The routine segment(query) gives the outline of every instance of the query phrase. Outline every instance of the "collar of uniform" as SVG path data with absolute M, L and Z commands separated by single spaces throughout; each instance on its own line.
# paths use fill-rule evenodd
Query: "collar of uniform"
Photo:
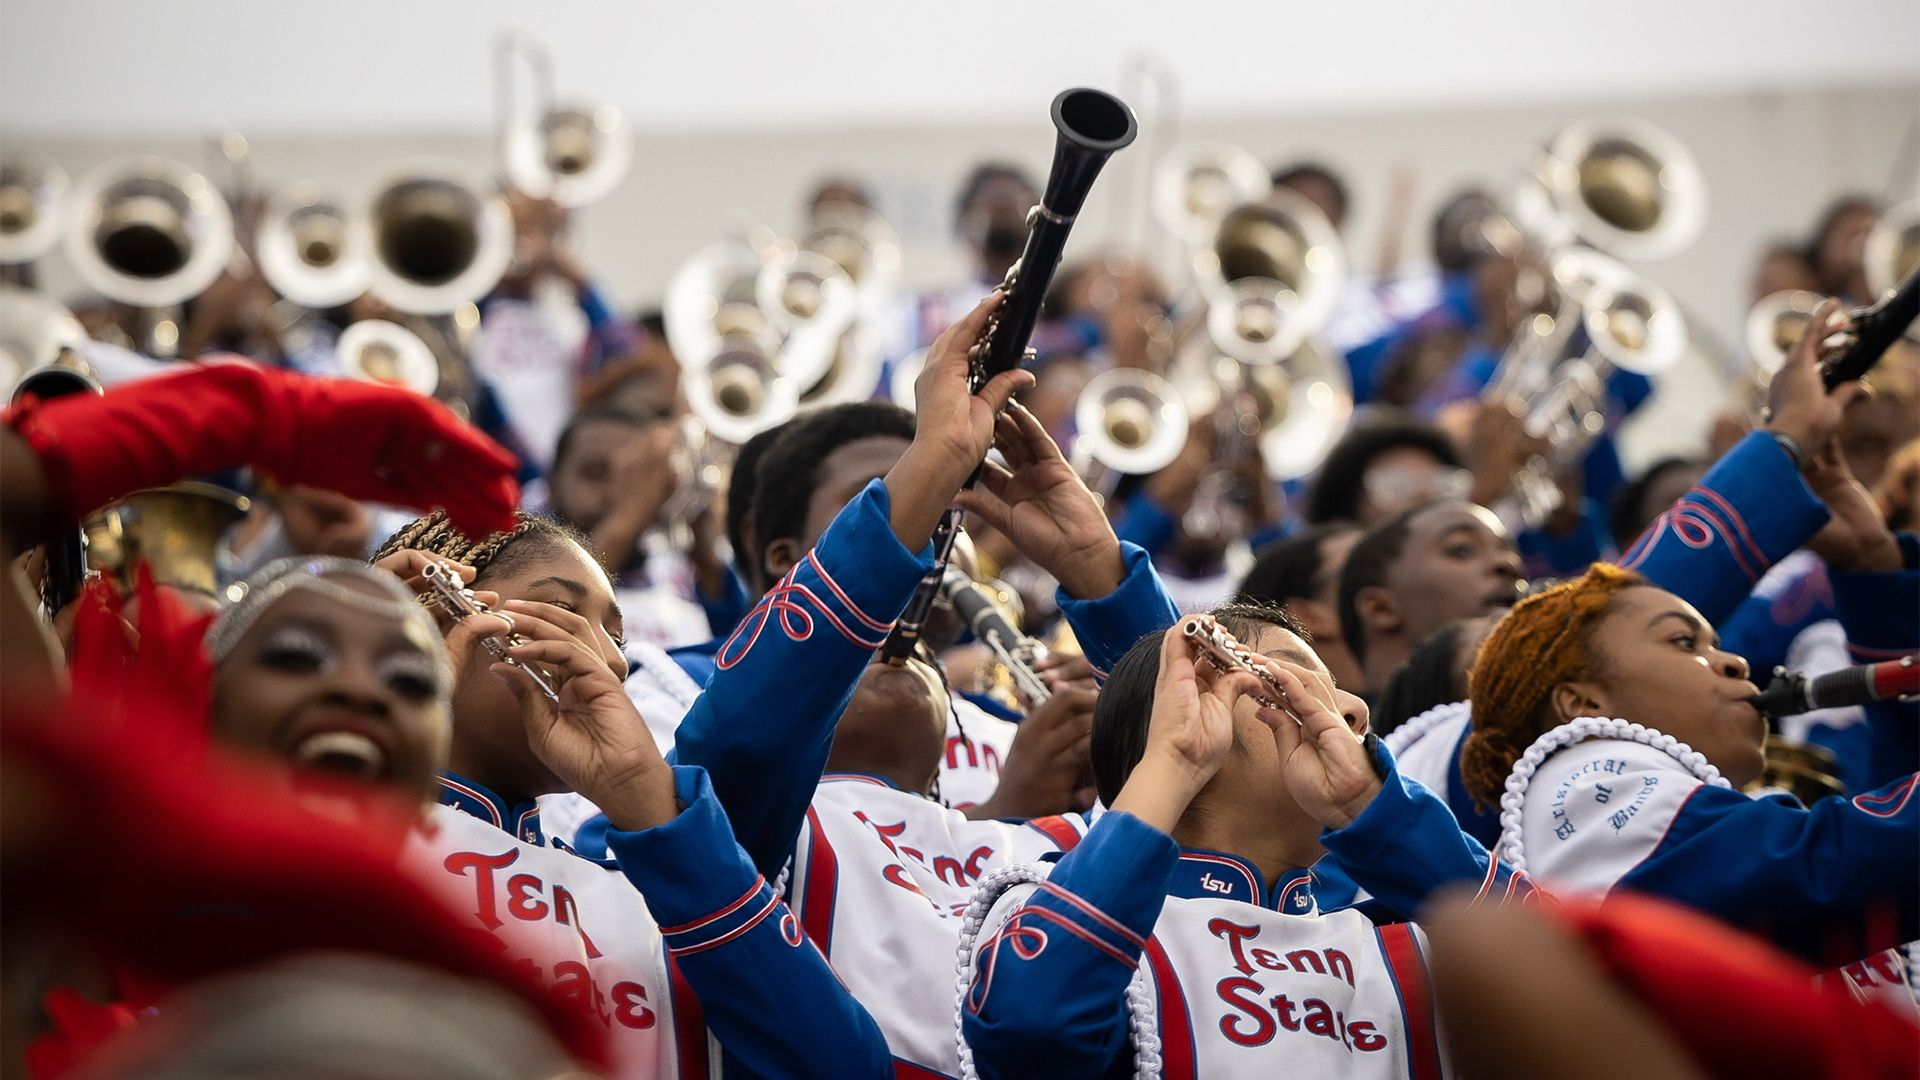
M 438 802 L 485 821 L 527 843 L 544 846 L 546 839 L 540 825 L 537 802 L 531 801 L 511 806 L 495 793 L 475 782 L 448 772 L 441 775 L 439 781 Z
M 853 771 L 828 772 L 821 777 L 823 782 L 840 780 L 862 782 L 879 786 L 894 790 L 901 790 L 890 780 L 877 774 Z
M 1281 874 L 1271 892 L 1263 888 L 1261 875 L 1251 863 L 1237 856 L 1220 852 L 1188 848 L 1182 851 L 1171 880 L 1170 895 L 1189 899 L 1227 899 L 1259 905 L 1286 915 L 1311 915 L 1317 913 L 1311 871 L 1304 869 L 1289 870 Z

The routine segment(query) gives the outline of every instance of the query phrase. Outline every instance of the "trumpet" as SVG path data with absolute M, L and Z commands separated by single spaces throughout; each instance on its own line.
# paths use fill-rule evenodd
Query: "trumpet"
M 159 311 L 170 309 L 203 291 L 227 268 L 234 252 L 234 226 L 230 209 L 212 183 L 203 175 L 179 163 L 153 156 L 115 161 L 87 173 L 77 184 L 65 244 L 68 259 L 84 284 L 106 298 L 135 308 Z
M 525 32 L 508 30 L 495 41 L 495 77 L 498 149 L 503 176 L 514 188 L 534 197 L 550 198 L 562 207 L 578 208 L 600 200 L 614 191 L 629 173 L 633 158 L 633 135 L 623 112 L 610 104 L 580 101 L 556 101 L 552 58 L 544 45 Z M 524 101 L 514 78 L 515 60 L 524 61 L 534 80 L 533 101 Z
M 336 357 L 347 377 L 404 388 L 430 398 L 438 388 L 440 378 L 439 361 L 433 350 L 421 337 L 405 327 L 385 320 L 366 319 L 353 322 L 342 331 L 336 344 Z
M 40 154 L 9 148 L 0 152 L 0 265 L 22 265 L 34 262 L 58 246 L 62 235 L 63 217 L 68 207 L 71 185 L 64 171 Z
M 370 257 L 362 244 L 366 234 L 355 227 L 346 199 L 314 185 L 297 185 L 274 194 L 254 238 L 255 259 L 268 284 L 283 298 L 306 309 L 325 309 L 345 304 L 366 292 L 370 278 Z
M 1547 141 L 1515 197 L 1519 224 L 1552 248 L 1578 241 L 1624 258 L 1657 259 L 1675 255 L 1696 240 L 1706 217 L 1706 187 L 1698 165 L 1683 143 L 1658 127 L 1637 119 L 1618 118 L 1570 123 Z
M 1108 499 L 1120 476 L 1151 474 L 1169 466 L 1187 444 L 1189 415 L 1175 390 L 1163 377 L 1136 368 L 1113 368 L 1091 379 L 1078 397 L 1075 410 L 1074 466 L 1100 501 Z
M 351 244 L 370 255 L 368 290 L 387 304 L 403 313 L 431 316 L 448 314 L 483 297 L 501 280 L 513 259 L 514 235 L 511 214 L 503 197 L 454 162 L 420 158 L 400 165 L 376 190 L 363 212 L 355 217 Z

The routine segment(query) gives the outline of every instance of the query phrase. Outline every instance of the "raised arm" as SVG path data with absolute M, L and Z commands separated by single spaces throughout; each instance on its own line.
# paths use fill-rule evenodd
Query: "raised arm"
M 1146 550 L 1119 540 L 1097 502 L 1037 418 L 1016 403 L 998 423 L 998 444 L 1009 465 L 987 464 L 980 486 L 961 494 L 957 502 L 1007 536 L 1020 551 L 1059 582 L 1059 603 L 1096 673 L 1102 675 L 1140 638 L 1166 630 L 1180 614 L 1159 580 Z
M 941 516 L 991 444 L 995 417 L 1033 376 L 1021 370 L 1000 374 L 977 396 L 968 392 L 968 353 L 1000 300 L 996 292 L 944 334 L 930 352 L 916 388 L 919 421 L 910 447 L 882 481 L 874 482 L 838 515 L 812 551 L 750 611 L 716 657 L 716 673 L 677 731 L 674 761 L 704 767 L 742 845 L 762 873 L 774 876 L 788 855 L 826 761 L 835 724 L 864 668 L 932 562 L 930 539 Z

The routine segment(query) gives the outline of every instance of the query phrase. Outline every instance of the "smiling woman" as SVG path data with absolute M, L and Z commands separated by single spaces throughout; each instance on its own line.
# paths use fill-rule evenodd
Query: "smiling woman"
M 206 649 L 216 665 L 212 715 L 214 733 L 232 745 L 314 768 L 391 786 L 416 803 L 429 798 L 446 757 L 450 734 L 448 677 L 440 637 L 431 617 L 392 576 L 347 559 L 317 557 L 278 560 L 248 578 L 245 598 L 222 612 L 209 631 Z

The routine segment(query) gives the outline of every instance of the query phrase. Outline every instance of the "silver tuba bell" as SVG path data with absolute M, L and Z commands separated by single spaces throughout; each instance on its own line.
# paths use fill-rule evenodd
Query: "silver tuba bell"
M 1764 296 L 1750 311 L 1745 322 L 1744 339 L 1747 368 L 1744 389 L 1746 400 L 1741 403 L 1741 414 L 1756 417 L 1767 402 L 1772 377 L 1777 373 L 1811 321 L 1813 313 L 1825 297 L 1807 290 L 1783 290 Z
M 1706 214 L 1706 187 L 1699 167 L 1684 144 L 1657 126 L 1630 117 L 1571 123 L 1552 137 L 1535 163 L 1515 207 L 1521 226 L 1553 247 L 1575 240 L 1628 259 L 1659 259 L 1676 254 L 1697 239 Z
M 456 162 L 420 158 L 403 164 L 377 190 L 354 223 L 358 246 L 371 254 L 369 290 L 390 306 L 408 314 L 441 315 L 478 300 L 495 287 L 507 270 L 515 253 L 513 224 L 506 200 Z
M 40 154 L 10 148 L 0 151 L 0 265 L 16 265 L 34 262 L 59 246 L 64 215 L 68 207 L 71 185 L 64 171 Z
M 56 364 L 83 372 L 88 369 L 80 351 L 87 336 L 82 326 L 67 308 L 40 291 L 0 285 L 0 388 L 10 395 L 21 380 L 34 371 Z
M 1161 159 L 1156 165 L 1150 194 L 1154 217 L 1164 229 L 1190 247 L 1200 247 L 1210 242 L 1222 219 L 1234 208 L 1264 199 L 1272 189 L 1268 171 L 1257 158 L 1239 147 L 1220 143 L 1197 143 L 1182 147 Z
M 282 297 L 305 308 L 322 309 L 345 304 L 366 292 L 370 276 L 370 255 L 360 246 L 366 235 L 355 227 L 346 199 L 315 185 L 301 184 L 279 191 L 270 202 L 255 236 L 255 258 L 269 285 Z
M 1235 206 L 1222 216 L 1207 245 L 1194 254 L 1195 271 L 1212 320 L 1220 317 L 1226 335 L 1218 342 L 1224 350 L 1234 338 L 1244 340 L 1244 346 L 1228 350 L 1234 356 L 1245 350 L 1249 362 L 1275 362 L 1287 356 L 1329 317 L 1345 276 L 1344 247 L 1322 212 L 1308 200 L 1288 189 L 1274 189 L 1259 201 Z
M 1076 435 L 1073 450 L 1073 465 L 1097 497 L 1106 500 L 1121 476 L 1153 474 L 1173 463 L 1187 443 L 1189 416 L 1173 386 L 1160 376 L 1137 368 L 1112 368 L 1090 379 L 1077 399 L 1075 410 Z
M 228 205 L 207 177 L 177 162 L 154 157 L 142 157 L 111 162 L 86 174 L 76 186 L 65 251 L 75 271 L 89 288 L 110 300 L 141 309 L 167 309 L 184 302 L 211 285 L 229 265 L 234 245 L 234 226 Z

